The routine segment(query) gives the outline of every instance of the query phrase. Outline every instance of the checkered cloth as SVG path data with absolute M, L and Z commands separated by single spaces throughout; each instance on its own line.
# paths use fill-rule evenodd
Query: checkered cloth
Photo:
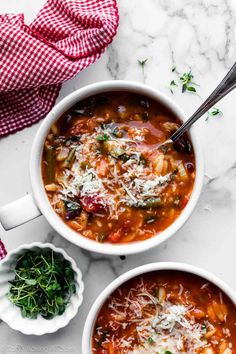
M 33 124 L 45 116 L 53 106 L 58 95 L 62 82 L 70 79 L 83 69 L 99 58 L 116 33 L 119 19 L 116 0 L 48 0 L 31 25 L 24 24 L 24 18 L 22 14 L 17 15 L 9 14 L 0 14 L 0 137 L 15 132 Z
M 4 245 L 0 239 L 0 260 L 4 258 L 5 258 L 5 257 L 7 253 L 7 252 Z

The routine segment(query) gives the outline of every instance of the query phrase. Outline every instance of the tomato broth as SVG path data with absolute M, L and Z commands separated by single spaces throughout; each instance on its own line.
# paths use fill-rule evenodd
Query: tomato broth
M 176 271 L 159 271 L 144 274 L 128 281 L 117 289 L 107 300 L 102 307 L 95 322 L 92 340 L 92 353 L 101 354 L 179 354 L 183 353 L 210 354 L 236 354 L 236 308 L 232 301 L 215 286 L 204 279 L 192 274 Z

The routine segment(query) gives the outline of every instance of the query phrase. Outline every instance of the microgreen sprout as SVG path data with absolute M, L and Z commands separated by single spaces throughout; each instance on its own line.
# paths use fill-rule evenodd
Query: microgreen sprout
M 22 316 L 27 318 L 36 319 L 39 314 L 46 319 L 50 319 L 57 315 L 63 314 L 69 302 L 71 297 L 75 292 L 74 272 L 69 262 L 63 258 L 60 254 L 56 253 L 51 250 L 45 250 L 40 253 L 33 251 L 28 251 L 18 258 L 14 271 L 15 275 L 14 280 L 10 281 L 11 286 L 8 295 L 9 300 L 16 306 L 20 308 Z

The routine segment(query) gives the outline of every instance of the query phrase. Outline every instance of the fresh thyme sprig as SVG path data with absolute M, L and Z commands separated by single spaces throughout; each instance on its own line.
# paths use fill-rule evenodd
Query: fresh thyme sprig
M 223 112 L 218 108 L 214 107 L 209 111 L 207 112 L 207 116 L 205 120 L 209 120 L 208 119 L 211 115 L 212 117 L 219 116 L 223 116 Z
M 194 76 L 190 70 L 189 72 L 183 73 L 179 80 L 182 81 L 182 93 L 183 93 L 187 90 L 192 92 L 196 92 L 196 88 L 193 86 L 198 86 L 197 84 L 192 81 L 192 80 L 194 77 Z
M 223 114 L 222 110 L 221 112 L 219 108 L 213 107 L 214 108 L 210 111 L 209 112 L 210 115 L 212 116 L 223 115 Z
M 174 87 L 178 87 L 180 84 L 182 87 L 182 93 L 188 91 L 196 93 L 196 86 L 200 86 L 194 82 L 193 81 L 194 76 L 191 70 L 187 72 L 186 72 L 181 75 L 179 75 L 174 81 L 174 79 L 170 81 L 169 88 L 172 94 L 174 94 L 174 90 L 173 89 Z M 223 112 L 218 108 L 214 107 L 212 109 L 207 112 L 206 121 L 211 115 L 212 117 L 219 116 L 223 116 Z M 170 72 L 174 73 L 179 74 L 177 70 L 175 65 L 173 65 Z
M 148 58 L 147 58 L 143 60 L 137 60 L 140 67 L 141 67 L 142 73 L 144 75 L 145 66 L 148 60 Z
M 193 81 L 194 76 L 191 70 L 188 72 L 186 72 L 179 76 L 178 76 L 176 80 L 172 80 L 169 85 L 170 90 L 172 94 L 174 93 L 173 90 L 174 85 L 175 87 L 180 86 L 177 84 L 180 84 L 182 88 L 182 93 L 186 92 L 187 91 L 196 93 L 196 86 L 200 86 L 194 82 Z M 176 66 L 173 66 L 171 70 L 172 72 L 176 72 Z
M 178 86 L 176 82 L 174 81 L 176 80 L 172 80 L 170 83 L 170 90 L 172 94 L 174 94 L 173 89 L 171 88 L 176 87 Z

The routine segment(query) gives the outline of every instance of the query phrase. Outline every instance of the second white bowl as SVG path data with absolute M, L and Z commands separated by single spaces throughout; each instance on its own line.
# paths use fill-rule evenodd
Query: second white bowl
M 116 279 L 104 289 L 102 293 L 98 296 L 89 313 L 84 327 L 82 342 L 82 354 L 92 354 L 92 337 L 95 323 L 99 312 L 105 302 L 108 298 L 116 289 L 129 280 L 136 277 L 136 276 L 154 271 L 161 271 L 166 270 L 181 271 L 185 272 L 199 276 L 215 285 L 220 289 L 236 304 L 236 293 L 222 281 L 218 278 L 212 274 L 202 269 L 188 264 L 171 262 L 162 262 L 158 263 L 153 263 L 144 265 L 133 269 L 123 274 Z

